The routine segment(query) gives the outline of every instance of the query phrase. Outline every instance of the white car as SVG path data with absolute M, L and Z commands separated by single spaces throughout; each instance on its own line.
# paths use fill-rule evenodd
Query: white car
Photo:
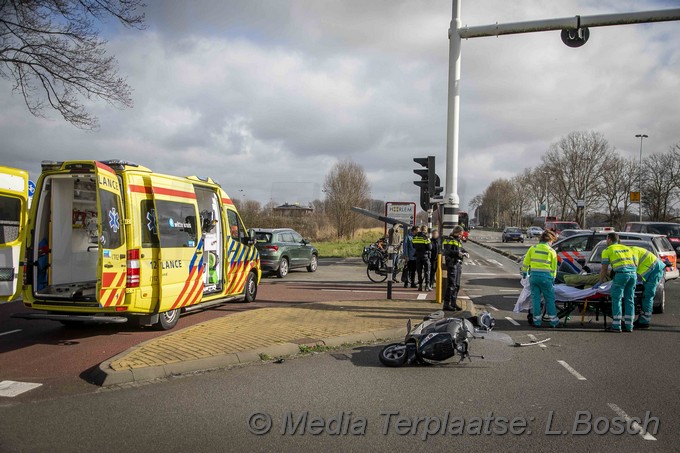
M 528 228 L 527 227 L 526 234 L 527 238 L 540 237 L 543 231 L 544 230 L 537 226 L 532 226 Z

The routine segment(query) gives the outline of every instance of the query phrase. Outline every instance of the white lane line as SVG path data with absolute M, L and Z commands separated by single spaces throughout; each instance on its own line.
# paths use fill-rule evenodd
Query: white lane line
M 486 306 L 494 311 L 498 311 L 500 310 L 495 307 L 491 305 L 488 305 Z
M 520 291 L 519 289 L 501 289 L 498 291 L 503 292 L 514 292 L 516 293 Z
M 22 330 L 20 329 L 17 329 L 9 331 L 0 333 L 0 336 L 7 335 L 14 333 L 19 332 Z
M 529 339 L 533 341 L 533 342 L 537 342 L 538 340 L 535 335 L 531 334 L 528 334 Z M 543 348 L 547 348 L 547 346 L 545 344 L 541 343 L 540 342 L 539 347 Z
M 624 418 L 630 425 L 633 429 L 637 430 L 637 433 L 642 436 L 646 440 L 657 440 L 656 438 L 647 432 L 635 421 L 630 417 L 620 408 L 616 404 L 612 403 L 608 403 L 608 406 L 620 417 Z
M 21 382 L 5 380 L 0 382 L 0 397 L 15 397 L 21 394 L 41 386 L 41 383 L 37 383 Z
M 470 276 L 508 276 L 508 274 L 506 273 L 471 273 L 465 272 L 461 275 Z
M 505 317 L 505 319 L 509 321 L 511 323 L 516 326 L 520 326 L 520 325 L 517 321 L 510 317 Z
M 418 293 L 417 300 L 425 300 L 427 297 L 427 293 L 420 293 L 419 295 Z
M 587 380 L 586 378 L 577 372 L 577 371 L 564 361 L 560 360 L 558 360 L 558 364 L 559 363 L 568 371 L 573 375 L 579 380 Z

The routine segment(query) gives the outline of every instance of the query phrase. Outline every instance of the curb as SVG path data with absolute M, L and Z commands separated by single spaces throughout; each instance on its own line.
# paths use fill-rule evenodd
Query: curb
M 267 362 L 261 358 L 266 355 L 271 357 L 294 356 L 301 354 L 300 346 L 305 344 L 285 342 L 234 353 L 223 354 L 210 357 L 154 366 L 117 370 L 111 369 L 111 363 L 158 339 L 151 339 L 126 350 L 104 361 L 94 368 L 89 375 L 88 381 L 96 385 L 103 387 L 164 378 L 195 372 L 215 370 L 235 365 L 257 362 Z M 312 347 L 318 345 L 332 347 L 364 343 L 371 343 L 394 340 L 402 340 L 406 334 L 406 327 L 376 330 L 319 339 L 306 345 Z M 466 310 L 456 313 L 458 317 L 468 317 L 476 315 L 477 311 L 471 299 L 466 295 L 458 300 L 465 306 Z
M 155 340 L 150 340 L 131 348 L 101 363 L 90 375 L 90 382 L 103 387 L 140 381 L 163 378 L 194 372 L 214 370 L 234 365 L 256 362 L 263 362 L 262 356 L 267 355 L 272 357 L 287 356 L 294 356 L 301 353 L 300 348 L 301 344 L 295 343 L 282 343 L 260 348 L 206 358 L 179 362 L 165 365 L 123 370 L 112 370 L 109 365 L 117 359 L 126 355 L 133 350 Z M 346 344 L 367 343 L 385 340 L 403 339 L 406 333 L 406 327 L 394 329 L 380 330 L 320 339 L 309 346 L 321 345 L 331 347 L 338 347 Z
M 475 244 L 491 250 L 497 253 L 507 257 L 512 260 L 518 263 L 521 263 L 523 257 L 519 257 L 513 254 L 494 247 L 488 245 L 483 243 L 478 242 L 470 238 L 468 238 L 469 241 Z

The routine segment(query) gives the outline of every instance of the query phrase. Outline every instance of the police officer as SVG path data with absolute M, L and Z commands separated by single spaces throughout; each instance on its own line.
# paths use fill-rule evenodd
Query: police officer
M 651 320 L 653 300 L 658 284 L 664 276 L 666 264 L 653 253 L 641 247 L 633 246 L 629 247 L 633 254 L 637 265 L 637 273 L 642 279 L 644 287 L 642 297 L 641 312 L 638 318 L 633 324 L 634 328 L 643 329 L 648 328 Z
M 614 273 L 611 289 L 612 309 L 612 323 L 609 330 L 616 332 L 621 332 L 622 310 L 622 298 L 625 314 L 623 317 L 626 332 L 632 332 L 633 327 L 634 309 L 634 293 L 636 282 L 636 265 L 633 253 L 630 248 L 619 243 L 619 237 L 617 233 L 613 232 L 607 234 L 607 247 L 602 253 L 602 265 L 599 277 L 598 285 L 607 280 L 608 267 L 611 266 Z
M 551 248 L 551 244 L 555 241 L 556 237 L 555 233 L 549 230 L 544 230 L 539 239 L 539 243 L 529 248 L 524 258 L 522 268 L 522 274 L 524 278 L 529 274 L 529 279 L 531 291 L 533 322 L 533 327 L 540 327 L 542 322 L 541 307 L 541 296 L 542 294 L 546 305 L 546 312 L 549 318 L 551 327 L 557 327 L 559 324 L 555 303 L 554 282 L 557 272 L 557 256 L 555 251 Z
M 446 260 L 447 274 L 447 285 L 443 300 L 444 304 L 444 310 L 456 311 L 461 309 L 457 304 L 457 295 L 460 288 L 460 280 L 462 268 L 462 261 L 464 256 L 469 256 L 461 243 L 461 236 L 464 230 L 462 226 L 455 226 L 448 237 L 443 238 L 442 243 L 442 253 Z
M 430 261 L 431 265 L 430 270 L 430 286 L 434 286 L 436 281 L 437 265 L 437 258 L 441 248 L 439 236 L 439 232 L 436 228 L 432 232 L 431 243 L 432 247 L 430 255 Z
M 430 261 L 431 243 L 427 234 L 427 227 L 423 225 L 418 233 L 414 235 L 412 240 L 415 251 L 416 264 L 416 268 L 418 275 L 418 290 L 423 292 L 423 281 L 425 284 L 427 291 L 431 291 L 430 282 Z

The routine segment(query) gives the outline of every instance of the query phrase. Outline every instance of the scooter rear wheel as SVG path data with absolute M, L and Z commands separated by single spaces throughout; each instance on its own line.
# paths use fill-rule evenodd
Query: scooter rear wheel
M 379 359 L 382 364 L 389 367 L 397 367 L 402 366 L 406 363 L 408 355 L 406 345 L 399 343 L 395 343 L 386 346 L 382 349 L 379 355 Z

